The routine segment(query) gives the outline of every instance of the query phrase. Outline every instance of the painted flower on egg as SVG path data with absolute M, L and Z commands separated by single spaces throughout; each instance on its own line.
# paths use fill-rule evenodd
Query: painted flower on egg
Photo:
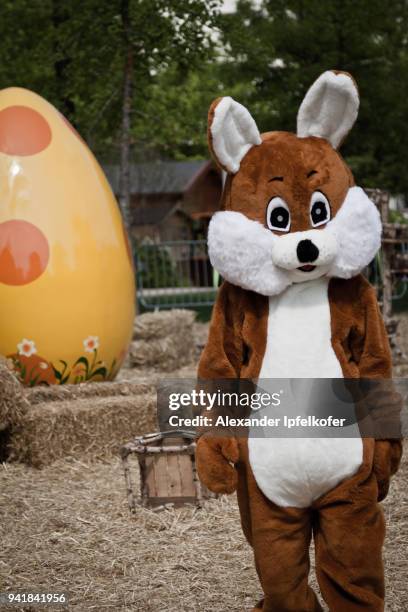
M 29 385 L 106 380 L 114 378 L 122 363 L 132 335 L 135 297 L 134 274 L 130 249 L 117 204 L 99 165 L 84 142 L 66 120 L 53 106 L 32 92 L 17 87 L 0 91 L 0 353 L 6 356 L 24 383 Z
M 31 357 L 33 355 L 37 352 L 34 341 L 30 340 L 23 339 L 17 346 L 18 352 L 19 355 L 23 355 L 27 357 Z
M 97 336 L 90 336 L 83 341 L 84 348 L 86 352 L 92 352 L 97 349 L 99 348 L 99 340 Z

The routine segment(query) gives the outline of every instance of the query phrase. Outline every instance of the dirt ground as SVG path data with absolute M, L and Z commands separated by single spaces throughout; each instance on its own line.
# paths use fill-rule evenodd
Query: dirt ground
M 154 511 L 142 509 L 132 516 L 127 507 L 124 482 L 120 462 L 115 459 L 110 462 L 89 464 L 72 460 L 60 461 L 40 471 L 20 465 L 3 465 L 0 469 L 1 506 L 0 511 L 1 530 L 0 579 L 1 590 L 34 588 L 38 590 L 70 593 L 69 610 L 77 612 L 100 610 L 150 612 L 237 612 L 248 610 L 260 595 L 260 589 L 253 565 L 251 552 L 241 532 L 235 496 L 208 501 L 202 509 L 189 508 Z M 408 453 L 403 465 L 393 483 L 392 490 L 384 505 L 388 528 L 385 550 L 385 562 L 387 581 L 387 612 L 408 611 L 408 503 Z M 20 608 L 34 611 L 40 608 Z
M 119 458 L 103 462 L 92 463 L 70 459 L 61 460 L 39 471 L 16 463 L 0 465 L 0 591 L 16 589 L 33 589 L 48 592 L 68 592 L 70 597 L 68 609 L 77 612 L 110 610 L 114 611 L 161 612 L 242 612 L 250 609 L 261 593 L 253 565 L 252 554 L 241 531 L 237 506 L 234 496 L 207 501 L 201 510 L 192 507 L 154 511 L 140 508 L 134 516 L 127 508 L 125 485 Z M 385 565 L 387 584 L 387 612 L 405 612 L 408 608 L 408 444 L 405 458 L 387 499 L 383 505 L 388 525 L 385 549 Z M 121 380 L 157 376 L 158 371 L 139 373 L 123 369 Z M 180 376 L 194 375 L 194 365 L 178 371 Z M 198 330 L 201 339 L 197 344 L 204 344 L 207 327 L 202 325 Z M 18 609 L 35 612 L 42 608 L 26 606 Z M 408 348 L 408 324 L 404 325 L 407 335 L 401 339 Z M 316 585 L 312 570 L 311 583 Z

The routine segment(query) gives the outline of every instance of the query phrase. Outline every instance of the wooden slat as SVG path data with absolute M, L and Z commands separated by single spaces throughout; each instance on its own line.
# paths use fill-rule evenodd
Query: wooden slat
M 174 454 L 169 454 L 167 457 L 167 462 L 168 466 L 167 470 L 168 478 L 168 488 L 170 496 L 181 496 L 183 493 L 183 489 L 180 470 L 179 461 L 179 457 Z
M 145 484 L 144 488 L 145 494 L 147 498 L 154 497 L 158 495 L 156 484 L 155 473 L 155 463 L 156 457 L 147 455 L 142 458 L 145 460 Z M 142 497 L 143 495 L 143 482 L 142 484 Z
M 196 489 L 193 477 L 192 460 L 191 456 L 183 455 L 178 456 L 180 476 L 181 477 L 183 496 L 196 496 Z
M 156 490 L 156 496 L 160 497 L 164 497 L 169 496 L 168 477 L 168 469 L 167 456 L 163 454 L 155 457 L 155 466 L 154 470 L 155 474 Z

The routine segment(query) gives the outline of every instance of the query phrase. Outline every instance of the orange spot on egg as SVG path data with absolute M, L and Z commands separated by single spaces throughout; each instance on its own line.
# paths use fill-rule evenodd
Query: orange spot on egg
M 28 156 L 37 154 L 47 148 L 51 141 L 52 135 L 50 127 L 48 123 L 41 114 L 28 106 L 10 106 L 0 111 L 0 152 L 10 155 Z
M 0 224 L 0 283 L 16 286 L 30 283 L 37 279 L 43 273 L 47 266 L 49 259 L 49 245 L 47 240 L 43 233 L 34 225 L 28 222 L 21 220 L 11 220 Z

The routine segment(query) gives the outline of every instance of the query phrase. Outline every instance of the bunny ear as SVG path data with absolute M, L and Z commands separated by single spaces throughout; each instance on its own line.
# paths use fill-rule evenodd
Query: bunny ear
M 210 108 L 208 121 L 209 143 L 210 148 L 219 165 L 224 168 L 227 172 L 236 173 L 239 169 L 241 160 L 252 146 L 261 144 L 261 139 L 259 131 L 254 120 L 247 109 L 230 97 L 223 97 L 213 102 Z
M 328 140 L 334 148 L 338 148 L 352 127 L 357 117 L 359 105 L 359 96 L 357 87 L 352 77 L 348 73 L 342 72 L 326 71 L 317 79 L 308 91 L 298 111 L 297 124 L 297 133 L 298 137 L 316 136 Z

